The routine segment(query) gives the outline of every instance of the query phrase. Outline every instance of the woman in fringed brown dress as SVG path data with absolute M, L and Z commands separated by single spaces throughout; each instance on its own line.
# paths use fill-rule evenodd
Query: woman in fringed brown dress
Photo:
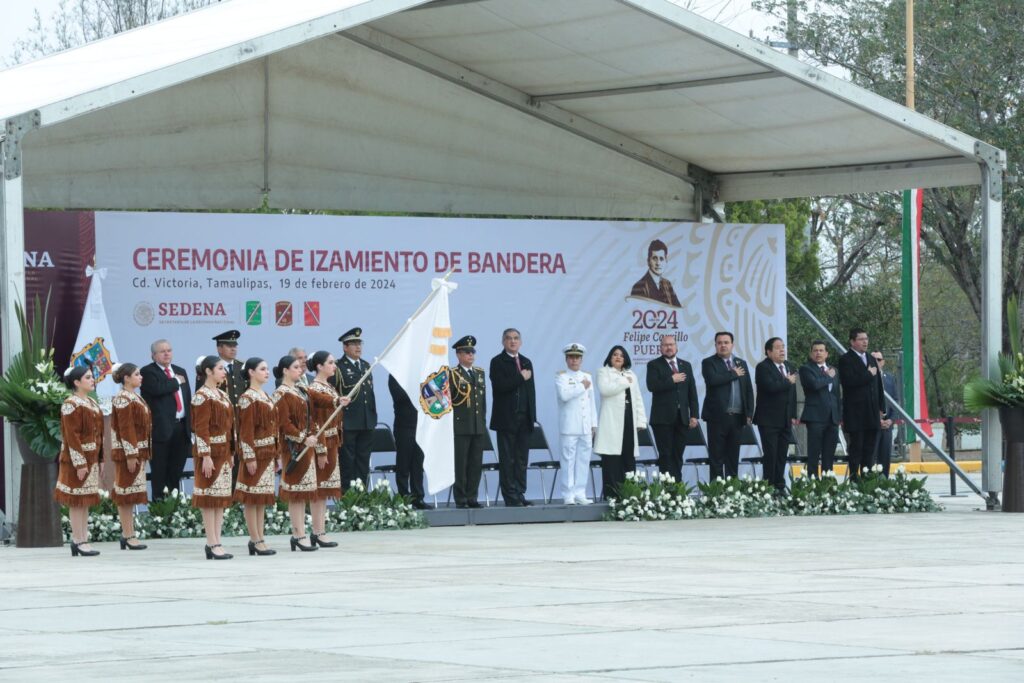
M 100 503 L 99 482 L 101 471 L 103 436 L 103 417 L 99 405 L 89 395 L 95 385 L 91 367 L 72 365 L 64 374 L 64 381 L 73 393 L 63 403 L 61 409 L 61 423 L 62 445 L 59 457 L 59 470 L 54 496 L 58 503 L 68 506 L 72 531 L 71 556 L 95 556 L 101 553 L 88 545 L 88 517 L 89 507 Z
M 147 503 L 146 461 L 151 457 L 150 442 L 152 421 L 149 407 L 136 392 L 142 384 L 142 375 L 137 365 L 130 363 L 123 363 L 114 365 L 112 377 L 123 388 L 113 397 L 111 420 L 112 437 L 111 456 L 115 469 L 114 483 L 111 497 L 117 506 L 122 532 L 120 546 L 122 550 L 146 550 L 146 545 L 138 542 L 134 529 L 133 509 L 135 505 Z
M 309 417 L 309 406 L 306 391 L 297 384 L 307 367 L 292 355 L 286 355 L 280 359 L 274 369 L 274 376 L 282 382 L 273 395 L 279 433 L 280 458 L 282 467 L 280 493 L 282 500 L 287 502 L 292 529 L 290 541 L 291 550 L 314 551 L 318 546 L 312 543 L 303 543 L 306 537 L 305 513 L 307 501 L 312 506 L 316 498 L 317 480 L 315 469 L 315 447 L 317 443 Z M 297 456 L 304 451 L 302 458 Z
M 234 421 L 233 408 L 227 396 L 219 387 L 226 379 L 226 366 L 218 356 L 205 356 L 197 359 L 196 368 L 199 387 L 192 399 L 192 415 L 194 470 L 194 488 L 191 505 L 201 510 L 207 543 L 204 549 L 207 559 L 232 559 L 232 555 L 224 551 L 220 539 L 225 509 L 232 505 L 232 464 L 231 441 Z
M 242 465 L 239 469 L 234 496 L 236 501 L 243 503 L 245 520 L 250 537 L 248 545 L 249 555 L 273 555 L 277 552 L 268 548 L 264 540 L 265 506 L 275 504 L 275 467 L 278 461 L 277 424 L 273 402 L 261 388 L 269 379 L 270 372 L 267 364 L 263 359 L 254 357 L 247 360 L 242 368 L 243 376 L 249 379 L 249 387 L 238 399 L 238 439 Z
M 328 498 L 338 500 L 341 496 L 341 478 L 337 452 L 342 442 L 342 416 L 340 411 L 332 418 L 338 406 L 347 406 L 351 401 L 346 397 L 340 397 L 327 380 L 335 375 L 336 365 L 334 357 L 326 351 L 318 351 L 307 360 L 308 369 L 316 374 L 308 389 L 313 424 L 320 428 L 325 426 L 316 448 L 317 497 L 311 508 L 313 520 L 313 533 L 310 540 L 321 547 L 336 547 L 337 543 L 326 539 L 326 507 Z

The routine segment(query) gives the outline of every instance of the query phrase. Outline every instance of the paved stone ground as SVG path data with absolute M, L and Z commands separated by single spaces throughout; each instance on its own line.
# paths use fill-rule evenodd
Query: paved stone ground
M 838 680 L 1024 681 L 1024 516 L 971 511 L 976 499 L 960 499 L 942 514 L 694 521 L 634 524 L 590 523 L 448 528 L 342 535 L 340 549 L 217 562 L 202 560 L 201 540 L 154 541 L 146 552 L 120 552 L 114 544 L 97 544 L 101 557 L 72 560 L 67 549 L 0 548 L 0 680 L 209 680 L 221 675 L 258 680 L 445 681 L 597 681 Z M 242 539 L 228 539 L 229 550 L 243 551 Z M 284 538 L 274 538 L 271 545 L 286 551 Z

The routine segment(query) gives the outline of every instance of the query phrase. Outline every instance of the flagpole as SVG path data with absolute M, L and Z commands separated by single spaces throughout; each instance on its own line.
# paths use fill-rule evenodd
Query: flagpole
M 370 366 L 346 395 L 345 397 L 350 399 L 357 393 L 361 386 L 370 376 L 373 370 L 379 363 L 380 359 L 388 353 L 406 331 L 413 320 L 424 311 L 441 289 L 440 286 L 430 292 L 426 298 L 416 310 L 405 322 L 398 332 L 386 346 L 379 356 L 375 357 L 373 362 Z M 339 405 L 314 435 L 317 440 L 328 426 L 345 407 Z M 453 267 L 442 277 L 442 282 L 447 282 L 454 271 Z M 295 459 L 299 461 L 310 447 L 306 446 Z

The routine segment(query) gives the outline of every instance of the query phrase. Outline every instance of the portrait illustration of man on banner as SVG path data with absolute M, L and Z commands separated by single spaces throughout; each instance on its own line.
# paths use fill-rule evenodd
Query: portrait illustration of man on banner
M 659 239 L 655 239 L 648 245 L 647 256 L 648 269 L 642 278 L 633 285 L 630 296 L 642 299 L 646 299 L 677 308 L 682 307 L 671 283 L 664 274 L 668 258 L 668 249 L 666 244 Z

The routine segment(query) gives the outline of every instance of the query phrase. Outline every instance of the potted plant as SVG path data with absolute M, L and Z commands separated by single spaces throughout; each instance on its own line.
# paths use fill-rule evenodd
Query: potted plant
M 17 542 L 22 547 L 44 547 L 61 545 L 61 538 L 59 509 L 51 496 L 56 480 L 56 459 L 61 447 L 60 418 L 61 405 L 68 392 L 55 371 L 53 359 L 54 354 L 47 325 L 49 295 L 44 305 L 37 296 L 34 301 L 34 309 L 31 324 L 20 303 L 16 303 L 16 314 L 21 334 L 22 350 L 13 356 L 0 381 L 0 415 L 13 427 L 23 462 L 21 471 Z
M 1006 444 L 1005 455 L 1002 510 L 1010 512 L 1024 512 L 1024 354 L 1021 350 L 1021 330 L 1018 304 L 1015 296 L 1007 301 L 1007 320 L 1010 343 L 1010 353 L 1000 352 L 997 358 L 999 369 L 999 380 L 979 378 L 967 383 L 964 388 L 965 405 L 969 410 L 998 409 L 1003 433 Z

